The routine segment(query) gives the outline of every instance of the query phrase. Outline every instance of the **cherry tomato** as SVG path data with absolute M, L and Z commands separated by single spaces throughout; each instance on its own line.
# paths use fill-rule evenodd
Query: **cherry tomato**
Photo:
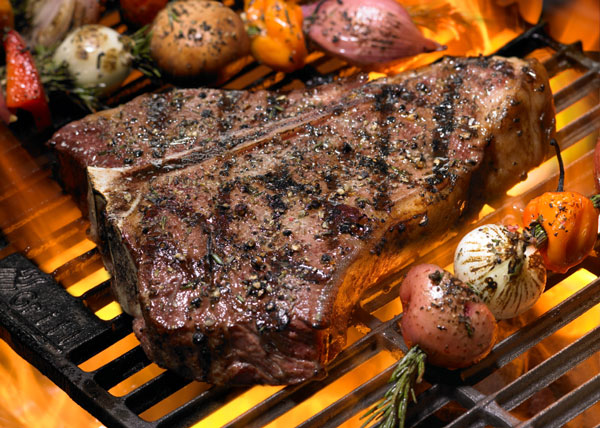
M 246 27 L 251 41 L 251 52 L 258 61 L 278 71 L 291 72 L 303 67 L 307 52 L 302 26 L 303 20 L 302 11 L 299 5 L 291 1 L 279 0 L 245 0 Z
M 158 12 L 164 8 L 168 2 L 168 0 L 119 0 L 120 9 L 124 19 L 129 23 L 139 27 L 152 23 Z
M 592 250 L 596 241 L 598 230 L 598 212 L 589 198 L 576 192 L 562 191 L 564 192 L 548 192 L 530 201 L 523 212 L 523 223 L 526 227 L 535 221 L 544 229 L 547 241 L 540 249 L 546 268 L 556 272 L 565 273 L 570 268 L 580 263 Z
M 40 131 L 52 125 L 51 116 L 43 86 L 32 56 L 21 36 L 14 30 L 10 30 L 6 35 L 4 42 L 4 47 L 6 54 L 6 105 L 8 109 L 14 112 L 18 109 L 22 109 L 30 112 L 33 116 L 37 127 Z

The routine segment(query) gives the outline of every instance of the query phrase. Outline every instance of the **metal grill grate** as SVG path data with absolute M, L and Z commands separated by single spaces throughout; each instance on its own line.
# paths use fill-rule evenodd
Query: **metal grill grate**
M 86 372 L 79 368 L 81 364 L 131 333 L 131 318 L 123 314 L 110 321 L 101 321 L 93 312 L 112 300 L 107 281 L 76 298 L 70 295 L 51 276 L 44 274 L 22 255 L 13 254 L 0 260 L 0 334 L 15 350 L 63 389 L 77 402 L 105 424 L 112 427 L 167 427 L 190 426 L 248 390 L 243 388 L 208 387 L 160 419 L 148 422 L 137 416 L 192 382 L 166 371 L 121 397 L 110 394 L 110 389 L 151 364 L 138 345 L 94 371 Z M 509 363 L 600 302 L 600 258 L 590 257 L 583 266 L 596 277 L 585 287 L 535 320 L 497 344 L 490 355 L 475 366 L 459 371 L 449 371 L 433 367 L 427 369 L 426 380 L 430 387 L 418 395 L 418 403 L 409 408 L 407 425 L 432 427 L 446 424 L 438 415 L 439 410 L 454 402 L 461 410 L 449 427 L 507 426 L 561 426 L 600 400 L 600 375 L 595 376 L 526 421 L 518 419 L 510 412 L 533 395 L 600 350 L 600 326 L 594 329 L 504 387 L 491 394 L 483 394 L 474 387 L 478 382 Z M 373 313 L 398 296 L 398 283 L 390 282 L 371 290 L 354 316 L 355 323 L 370 331 L 348 347 L 331 364 L 326 378 L 284 388 L 276 392 L 229 423 L 228 427 L 258 427 L 267 424 L 384 350 L 407 351 L 397 324 L 401 314 L 382 322 Z M 498 54 L 524 57 L 540 47 L 554 52 L 544 63 L 551 77 L 570 68 L 582 70 L 584 75 L 554 95 L 558 113 L 600 88 L 600 63 L 583 54 L 579 45 L 563 46 L 549 39 L 538 25 L 502 49 Z M 335 427 L 376 402 L 385 392 L 393 365 L 301 423 L 300 427 Z M 583 116 L 561 129 L 558 135 L 563 150 L 600 128 L 600 103 Z M 567 171 L 581 171 L 569 185 L 575 190 L 590 192 L 592 152 L 567 166 Z M 421 260 L 445 266 L 451 263 L 454 249 L 461 235 L 457 233 L 434 252 L 423 256 Z M 98 253 L 91 251 L 69 263 L 70 267 L 59 269 L 54 277 L 60 279 L 62 270 L 72 272 L 78 265 L 98 263 Z M 273 86 L 282 87 L 318 75 L 315 67 L 301 71 L 303 75 L 287 75 Z M 513 201 L 509 200 L 478 222 L 483 224 L 498 221 L 510 212 Z M 554 186 L 552 177 L 520 196 L 526 200 Z M 133 81 L 123 93 L 125 98 L 148 85 L 141 81 Z M 254 72 L 249 67 L 237 78 L 238 84 Z M 550 277 L 548 287 L 552 287 L 565 277 L 556 275 Z M 326 68 L 339 68 L 340 62 Z M 262 85 L 268 76 L 260 75 Z

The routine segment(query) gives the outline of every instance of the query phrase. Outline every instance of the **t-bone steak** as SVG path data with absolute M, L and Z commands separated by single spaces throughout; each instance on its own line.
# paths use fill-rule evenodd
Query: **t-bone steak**
M 151 360 L 184 376 L 217 384 L 295 384 L 317 375 L 342 349 L 352 310 L 366 289 L 398 272 L 428 241 L 443 237 L 468 206 L 501 195 L 545 158 L 549 140 L 554 132 L 554 108 L 545 70 L 537 61 L 495 57 L 447 58 L 430 66 L 346 89 L 334 84 L 335 95 L 316 105 L 294 109 L 294 114 L 272 114 L 264 120 L 252 120 L 251 103 L 233 104 L 229 114 L 246 117 L 251 127 L 238 126 L 209 133 L 210 137 L 130 167 L 88 167 L 91 230 L 113 279 L 113 289 L 124 310 L 134 316 L 134 331 Z M 136 143 L 144 153 L 153 147 L 153 135 L 161 136 L 161 125 L 151 120 L 153 96 L 147 96 L 105 114 L 96 114 L 70 127 L 65 147 L 74 147 L 73 140 L 95 126 L 110 130 L 128 126 L 145 131 Z M 183 131 L 204 126 L 201 118 L 194 116 L 198 123 L 186 123 L 191 106 L 203 112 L 203 89 L 175 91 L 166 97 L 188 107 L 173 110 L 168 117 Z M 77 164 L 94 165 L 86 155 L 68 154 Z M 227 91 L 210 90 L 212 99 L 227 98 Z
M 87 180 L 85 167 L 89 166 L 108 167 L 136 167 L 159 162 L 164 158 L 199 146 L 206 154 L 229 147 L 231 142 L 228 136 L 234 132 L 236 144 L 243 138 L 250 140 L 261 136 L 265 130 L 280 120 L 317 110 L 337 100 L 350 90 L 366 82 L 366 75 L 357 75 L 315 87 L 276 93 L 272 91 L 245 91 L 209 89 L 176 90 L 145 94 L 122 106 L 97 113 L 64 126 L 49 140 L 49 145 L 56 151 L 60 167 L 60 177 L 66 190 L 74 196 L 87 214 Z

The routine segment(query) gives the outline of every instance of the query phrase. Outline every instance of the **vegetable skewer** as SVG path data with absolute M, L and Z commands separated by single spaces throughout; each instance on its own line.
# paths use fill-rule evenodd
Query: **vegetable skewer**
M 91 111 L 96 111 L 101 105 L 102 99 L 118 87 L 129 74 L 132 68 L 136 68 L 146 75 L 155 78 L 160 78 L 160 73 L 154 66 L 149 54 L 149 39 L 151 35 L 145 27 L 130 36 L 124 36 L 107 27 L 95 25 L 81 27 L 73 32 L 57 49 L 48 48 L 38 45 L 30 54 L 23 42 L 19 51 L 24 56 L 26 51 L 32 58 L 33 63 L 46 94 L 63 93 L 70 97 L 74 102 Z M 7 94 L 11 84 L 8 79 L 7 67 L 0 67 L 0 74 L 6 82 Z M 86 55 L 77 54 L 84 48 Z M 7 65 L 9 61 L 7 49 Z
M 400 322 L 404 340 L 411 349 L 400 361 L 390 381 L 392 385 L 380 403 L 363 417 L 371 416 L 362 427 L 372 422 L 381 422 L 387 427 L 403 426 L 408 400 L 414 398 L 413 385 L 419 382 L 423 375 L 425 367 L 425 358 L 429 364 L 453 368 L 466 367 L 482 359 L 489 353 L 496 339 L 497 324 L 492 313 L 474 290 L 436 265 L 422 264 L 410 269 L 400 287 L 400 296 L 404 312 Z
M 458 246 L 455 256 L 455 271 L 489 306 L 496 317 L 500 319 L 518 315 L 531 307 L 543 292 L 546 276 L 540 260 L 542 256 L 546 268 L 559 272 L 565 272 L 582 261 L 593 250 L 598 234 L 598 208 L 600 200 L 600 194 L 588 198 L 576 192 L 564 191 L 564 167 L 557 142 L 552 139 L 551 144 L 555 147 L 560 171 L 557 192 L 548 192 L 530 201 L 523 214 L 523 222 L 530 227 L 521 235 L 516 228 L 497 225 L 485 225 L 466 235 Z M 419 377 L 414 379 L 396 376 L 389 380 L 394 383 L 379 404 L 362 417 L 370 417 L 363 427 L 374 421 L 382 421 L 385 426 L 403 426 L 407 400 L 412 393 L 412 385 L 424 375 L 419 370 Z M 427 289 L 430 285 L 414 274 L 415 270 L 427 268 L 428 264 L 411 268 L 401 286 L 401 296 L 404 312 L 401 322 L 403 334 L 408 345 L 416 342 L 410 337 L 415 333 L 405 326 L 405 321 L 411 314 L 415 305 L 405 305 L 405 283 L 409 283 L 408 287 Z M 422 348 L 422 342 L 418 341 L 416 346 L 411 349 L 398 364 L 398 371 L 402 367 L 411 372 L 417 369 L 417 364 L 424 364 L 425 357 L 432 364 L 453 368 L 457 365 L 445 354 L 446 359 L 430 358 L 431 352 L 426 348 L 422 361 L 415 362 L 412 352 L 416 347 Z M 474 242 L 479 245 L 477 254 L 472 253 Z M 424 328 L 430 328 L 433 324 L 429 318 L 429 324 L 423 323 Z M 535 244 L 540 251 L 533 251 L 531 244 Z M 430 307 L 421 304 L 420 309 L 426 308 L 430 312 Z M 503 294 L 502 289 L 512 291 Z M 433 348 L 433 356 L 438 351 Z M 406 382 L 414 382 L 407 386 Z M 445 326 L 438 324 L 437 328 Z

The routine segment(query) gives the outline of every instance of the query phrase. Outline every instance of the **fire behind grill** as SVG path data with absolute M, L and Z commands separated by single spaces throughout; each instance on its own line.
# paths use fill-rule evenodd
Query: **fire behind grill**
M 198 421 L 245 392 L 245 388 L 209 387 L 169 413 L 150 423 L 137 416 L 192 382 L 166 371 L 121 397 L 108 393 L 110 389 L 151 364 L 139 345 L 92 372 L 81 370 L 80 365 L 131 333 L 131 318 L 123 314 L 109 321 L 101 321 L 94 313 L 113 299 L 106 281 L 77 298 L 70 295 L 50 276 L 43 273 L 21 254 L 13 254 L 0 260 L 0 334 L 15 350 L 63 389 L 79 404 L 109 427 L 184 427 Z M 600 373 L 525 421 L 517 419 L 510 411 L 600 350 L 600 325 L 507 385 L 486 396 L 474 388 L 475 384 L 508 364 L 600 302 L 600 259 L 590 256 L 582 266 L 596 277 L 588 285 L 496 345 L 488 357 L 476 365 L 460 371 L 450 371 L 428 366 L 425 380 L 431 386 L 419 395 L 417 404 L 409 407 L 407 425 L 432 427 L 444 425 L 438 411 L 450 405 L 458 408 L 448 426 L 457 427 L 482 426 L 561 426 L 600 400 Z M 370 331 L 346 348 L 331 364 L 326 378 L 283 388 L 229 423 L 230 427 L 258 427 L 269 423 L 305 399 L 329 385 L 356 367 L 384 350 L 407 350 L 398 327 L 399 314 L 383 322 L 373 313 L 397 297 L 398 284 L 390 281 L 371 290 L 355 313 L 354 322 Z M 600 87 L 600 63 L 583 54 L 579 45 L 561 45 L 548 38 L 540 27 L 534 27 L 498 52 L 502 55 L 523 57 L 540 48 L 549 48 L 555 53 L 543 63 L 552 77 L 571 67 L 585 72 L 574 83 L 555 94 L 556 110 L 560 112 Z M 393 365 L 303 422 L 302 427 L 336 426 L 359 413 L 383 396 Z M 568 147 L 600 128 L 600 103 L 583 116 L 561 129 L 558 136 L 562 149 Z M 589 189 L 591 181 L 591 152 L 568 166 L 569 187 L 574 190 Z M 421 260 L 445 266 L 451 263 L 454 249 L 462 233 L 456 231 L 455 235 L 434 252 L 422 256 Z M 510 199 L 478 223 L 498 222 L 510 212 L 512 204 Z M 56 277 L 76 264 L 96 263 L 98 254 L 92 250 L 56 272 Z M 275 85 L 282 88 L 297 78 L 304 80 L 318 75 L 318 71 L 304 69 L 301 75 L 289 75 Z M 138 80 L 129 85 L 121 102 L 148 88 L 146 81 Z M 528 199 L 554 187 L 554 180 L 547 180 L 520 197 Z M 564 276 L 554 275 L 549 278 L 548 289 L 563 280 Z

